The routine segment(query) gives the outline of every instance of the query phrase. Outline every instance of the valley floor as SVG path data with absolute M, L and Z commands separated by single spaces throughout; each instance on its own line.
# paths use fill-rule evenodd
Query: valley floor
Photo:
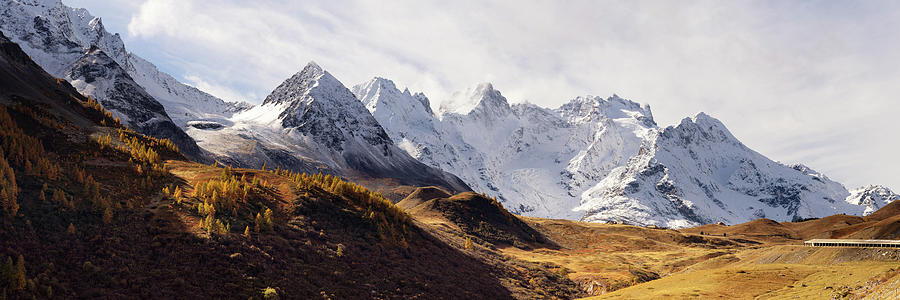
M 849 226 L 874 232 L 882 225 L 892 229 L 893 218 L 882 219 L 878 216 L 857 222 L 835 222 L 835 219 L 846 220 L 848 216 L 837 216 L 801 223 L 779 223 L 764 219 L 732 226 L 709 226 L 676 230 L 529 218 L 523 218 L 561 247 L 554 249 L 539 249 L 527 250 L 514 247 L 502 248 L 503 253 L 525 260 L 557 264 L 567 269 L 570 277 L 592 299 L 898 299 L 900 294 L 900 250 L 869 248 L 818 248 L 803 246 L 802 239 L 830 234 L 834 231 L 852 235 L 854 231 L 845 228 Z
M 899 264 L 895 262 L 875 262 L 867 261 L 836 264 L 761 264 L 729 265 L 725 267 L 674 274 L 657 280 L 637 285 L 598 296 L 590 299 L 681 299 L 704 298 L 733 299 L 811 299 L 856 298 L 871 295 L 873 299 L 897 299 L 886 296 L 897 297 L 897 275 Z

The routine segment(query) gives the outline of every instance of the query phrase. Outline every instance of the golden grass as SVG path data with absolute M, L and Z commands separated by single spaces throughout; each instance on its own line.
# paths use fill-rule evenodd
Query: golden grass
M 588 299 L 755 299 L 788 299 L 798 297 L 802 299 L 829 299 L 845 286 L 851 289 L 864 286 L 866 281 L 900 266 L 894 262 L 875 262 L 867 261 L 828 265 L 770 264 L 735 266 L 691 272 L 680 273 Z
M 663 277 L 673 273 L 678 272 L 702 262 L 707 262 L 707 268 L 715 268 L 733 261 L 736 253 L 744 248 L 738 247 L 709 248 L 702 244 L 683 244 L 683 234 L 672 230 L 654 229 L 625 225 L 586 223 L 561 220 L 552 220 L 522 217 L 526 221 L 538 227 L 561 247 L 557 249 L 542 249 L 524 250 L 512 247 L 500 249 L 504 254 L 528 261 L 554 263 L 566 268 L 569 272 L 568 277 L 590 293 L 595 295 L 640 283 L 652 279 L 653 274 Z
M 555 263 L 569 270 L 569 277 L 591 294 L 600 295 L 597 299 L 719 299 L 785 298 L 818 299 L 851 292 L 859 296 L 882 290 L 894 277 L 877 282 L 871 278 L 900 272 L 888 272 L 893 268 L 900 270 L 900 264 L 891 256 L 872 249 L 836 249 L 814 248 L 797 245 L 798 241 L 757 233 L 748 225 L 750 234 L 729 233 L 727 237 L 750 238 L 763 243 L 717 246 L 707 243 L 686 242 L 680 235 L 699 237 L 706 239 L 723 239 L 706 235 L 699 236 L 697 228 L 678 232 L 621 225 L 595 224 L 557 220 L 522 218 L 539 228 L 560 245 L 561 249 L 543 249 L 525 250 L 514 248 L 501 249 L 504 254 L 531 261 Z M 663 278 L 642 283 L 646 277 L 644 271 L 654 273 Z M 773 222 L 755 222 L 763 225 L 780 226 Z

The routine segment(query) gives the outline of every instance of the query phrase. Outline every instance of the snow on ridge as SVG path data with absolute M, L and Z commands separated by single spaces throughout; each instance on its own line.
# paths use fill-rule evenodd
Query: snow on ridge
M 151 96 L 164 105 L 166 111 L 176 124 L 184 128 L 188 121 L 229 117 L 235 112 L 251 107 L 245 102 L 227 102 L 191 86 L 181 83 L 170 75 L 160 71 L 153 64 L 134 54 L 128 52 L 119 34 L 112 34 L 106 31 L 101 18 L 92 16 L 86 9 L 69 7 L 58 0 L 0 0 L 0 29 L 15 42 L 39 64 L 52 75 L 64 78 L 68 67 L 92 47 L 99 48 L 123 68 L 133 80 L 146 90 Z
M 197 139 L 201 146 L 217 155 L 236 160 L 244 165 L 256 167 L 265 163 L 271 166 L 279 165 L 290 169 L 314 172 L 326 170 L 340 174 L 357 176 L 361 173 L 369 176 L 395 178 L 408 184 L 416 182 L 427 185 L 439 185 L 455 191 L 469 190 L 464 184 L 452 175 L 427 166 L 416 160 L 398 147 L 407 147 L 405 143 L 393 141 L 361 101 L 337 79 L 316 63 L 310 62 L 300 71 L 285 80 L 267 96 L 262 105 L 237 113 L 229 120 L 234 124 L 221 126 L 204 124 L 188 130 L 189 134 Z M 422 104 L 409 93 L 396 93 L 410 98 L 410 104 Z M 393 86 L 381 82 L 378 86 Z
M 499 91 L 495 89 L 491 83 L 484 82 L 469 88 L 463 92 L 455 92 L 447 99 L 441 103 L 440 108 L 441 114 L 456 114 L 465 115 L 480 110 L 487 111 L 494 114 L 502 113 L 509 108 L 509 104 L 507 100 Z
M 890 189 L 886 187 L 878 185 L 867 185 L 850 191 L 850 195 L 844 200 L 848 203 L 861 206 L 863 208 L 862 215 L 868 215 L 895 200 L 900 200 L 900 195 L 896 194 Z
M 740 143 L 720 121 L 703 113 L 682 120 L 680 124 L 655 131 L 645 140 L 638 155 L 630 159 L 626 165 L 617 168 L 599 183 L 584 193 L 578 210 L 585 212 L 584 221 L 598 222 L 609 221 L 623 221 L 634 224 L 682 227 L 719 222 L 730 224 L 742 223 L 758 218 L 769 218 L 778 221 L 790 221 L 798 218 L 819 217 L 840 213 L 855 213 L 860 207 L 842 201 L 850 194 L 842 185 L 806 168 L 784 165 L 771 160 Z
M 452 100 L 442 103 L 442 116 L 434 116 L 405 91 L 401 92 L 395 85 L 375 85 L 382 80 L 376 78 L 354 87 L 354 92 L 384 127 L 393 140 L 411 155 L 423 162 L 459 176 L 475 190 L 497 197 L 513 212 L 531 216 L 574 219 L 581 218 L 580 213 L 571 210 L 578 205 L 580 192 L 602 178 L 606 172 L 636 154 L 643 134 L 655 126 L 649 114 L 649 108 L 614 96 L 607 99 L 592 96 L 573 99 L 570 105 L 555 109 L 544 108 L 528 103 L 509 104 L 507 99 L 490 84 L 484 83 L 455 94 Z M 604 110 L 617 111 L 615 119 L 609 118 Z
M 315 79 L 309 87 L 284 90 L 286 96 L 255 108 L 245 103 L 229 103 L 174 79 L 137 55 L 128 53 L 119 35 L 107 32 L 100 18 L 92 16 L 87 10 L 67 7 L 57 0 L 0 0 L 0 29 L 53 75 L 64 78 L 68 67 L 92 47 L 98 47 L 125 70 L 132 79 L 161 104 L 172 120 L 213 152 L 225 156 L 288 157 L 334 165 L 352 164 L 333 152 L 354 151 L 362 156 L 382 157 L 364 163 L 381 168 L 410 162 L 389 157 L 396 146 L 421 162 L 459 175 L 476 190 L 500 197 L 511 211 L 526 215 L 602 221 L 621 217 L 637 224 L 657 224 L 676 227 L 718 220 L 731 223 L 753 217 L 790 218 L 844 212 L 865 214 L 897 198 L 895 194 L 872 186 L 849 192 L 843 186 L 806 167 L 776 163 L 740 143 L 721 122 L 701 112 L 676 125 L 659 130 L 648 107 L 615 95 L 605 98 L 582 95 L 553 110 L 529 104 L 511 104 L 491 83 L 480 84 L 443 101 L 437 116 L 424 94 L 399 90 L 391 80 L 376 77 L 369 86 L 355 86 L 351 91 L 313 61 L 297 74 Z M 84 94 L 98 91 L 99 84 L 78 84 Z M 361 99 L 360 105 L 347 104 Z

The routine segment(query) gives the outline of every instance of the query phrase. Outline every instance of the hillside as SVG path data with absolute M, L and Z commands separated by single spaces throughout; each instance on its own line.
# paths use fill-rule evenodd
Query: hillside
M 386 298 L 390 297 L 467 298 L 568 298 L 578 293 L 572 282 L 552 271 L 549 266 L 512 259 L 448 236 L 435 236 L 381 195 L 331 175 L 307 175 L 278 170 L 261 171 L 187 162 L 171 141 L 147 137 L 122 127 L 100 105 L 81 95 L 65 81 L 48 75 L 14 44 L 0 35 L 0 92 L 1 154 L 2 211 L 0 237 L 4 242 L 0 257 L 9 263 L 3 265 L 2 295 L 13 298 L 215 298 L 279 296 L 286 298 Z
M 397 204 L 419 220 L 427 220 L 431 225 L 438 224 L 457 228 L 463 233 L 481 243 L 508 245 L 527 249 L 534 245 L 543 246 L 551 246 L 548 240 L 516 216 L 508 212 L 496 199 L 480 194 L 469 192 L 449 196 L 441 191 L 430 188 L 419 188 Z
M 215 122 L 195 123 L 187 131 L 201 146 L 221 160 L 236 166 L 255 168 L 265 166 L 314 173 L 323 172 L 351 179 L 370 188 L 377 190 L 386 185 L 401 186 L 421 186 L 436 185 L 455 192 L 470 191 L 469 187 L 454 175 L 426 165 L 413 158 L 399 148 L 364 106 L 337 78 L 314 62 L 310 62 L 298 72 L 286 79 L 268 95 L 261 105 L 235 114 L 232 118 Z
M 892 299 L 898 296 L 897 291 L 900 286 L 900 249 L 860 248 L 815 248 L 802 246 L 803 240 L 815 238 L 895 239 L 900 232 L 900 219 L 895 213 L 898 203 L 893 202 L 872 213 L 875 218 L 838 215 L 818 219 L 795 222 L 775 222 L 765 218 L 731 226 L 717 225 L 708 225 L 678 230 L 682 233 L 737 242 L 746 245 L 731 250 L 726 254 L 699 261 L 680 271 L 668 274 L 660 279 L 629 287 L 597 297 L 597 299 L 653 299 L 662 297 L 669 298 L 713 298 L 750 299 L 754 298 L 849 299 Z M 889 218 L 883 216 L 888 214 L 895 214 Z

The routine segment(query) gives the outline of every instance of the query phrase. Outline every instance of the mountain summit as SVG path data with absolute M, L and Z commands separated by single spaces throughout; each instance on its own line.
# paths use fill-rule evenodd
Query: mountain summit
M 612 169 L 636 154 L 644 133 L 655 126 L 648 107 L 620 98 L 579 97 L 557 109 L 548 109 L 529 104 L 511 104 L 492 84 L 482 83 L 464 92 L 459 92 L 441 105 L 442 117 L 433 116 L 417 104 L 417 99 L 428 99 L 423 96 L 415 97 L 406 91 L 402 92 L 393 84 L 374 84 L 385 80 L 377 78 L 356 86 L 353 90 L 395 142 L 412 156 L 427 164 L 457 175 L 475 190 L 498 198 L 511 212 L 530 216 L 577 219 L 583 214 L 572 209 L 578 206 L 581 192 L 597 183 Z
M 241 166 L 258 167 L 264 164 L 309 172 L 328 172 L 360 180 L 383 179 L 390 178 L 405 185 L 438 185 L 453 191 L 468 191 L 469 187 L 453 175 L 425 165 L 398 148 L 386 132 L 358 98 L 337 79 L 316 63 L 310 62 L 300 71 L 284 81 L 258 106 L 238 113 L 224 122 L 191 128 L 187 131 L 205 149 L 213 153 L 222 160 Z
M 168 74 L 160 71 L 151 63 L 132 53 L 128 52 L 119 34 L 112 34 L 106 31 L 101 19 L 93 16 L 85 9 L 68 7 L 59 0 L 20 1 L 16 0 L 0 0 L 0 30 L 27 53 L 40 65 L 52 75 L 63 78 L 69 66 L 91 48 L 95 47 L 101 50 L 123 68 L 133 80 L 164 106 L 174 122 L 183 128 L 188 121 L 223 115 L 227 117 L 237 111 L 248 108 L 250 104 L 227 102 L 178 81 Z
M 507 99 L 497 90 L 493 86 L 491 83 L 481 83 L 463 92 L 456 92 L 446 101 L 441 104 L 440 110 L 442 114 L 453 114 L 466 115 L 470 114 L 481 115 L 485 118 L 496 118 L 504 116 L 509 113 L 510 106 Z
M 68 67 L 65 76 L 70 79 L 73 87 L 82 92 L 98 99 L 99 103 L 107 110 L 119 117 L 123 124 L 143 134 L 172 140 L 183 154 L 195 158 L 202 157 L 202 152 L 193 139 L 189 136 L 171 120 L 162 105 L 131 78 L 126 71 L 122 69 L 118 63 L 97 47 L 92 47 L 83 56 Z
M 619 221 L 636 224 L 650 224 L 671 227 L 683 227 L 720 222 L 736 224 L 759 218 L 767 218 L 784 221 L 856 211 L 856 207 L 844 200 L 849 194 L 843 186 L 812 170 L 801 166 L 790 166 L 777 163 L 750 149 L 736 139 L 722 122 L 702 112 L 693 117 L 683 119 L 680 124 L 652 132 L 642 144 L 638 155 L 628 160 L 627 164 L 617 168 L 598 184 L 584 193 L 579 210 L 585 211 L 584 221 Z
M 291 129 L 300 134 L 314 138 L 321 144 L 340 152 L 357 140 L 379 149 L 382 156 L 390 156 L 389 146 L 393 143 L 387 134 L 351 91 L 330 74 L 314 62 L 310 62 L 302 70 L 280 84 L 264 101 L 262 107 L 278 107 L 282 127 Z

